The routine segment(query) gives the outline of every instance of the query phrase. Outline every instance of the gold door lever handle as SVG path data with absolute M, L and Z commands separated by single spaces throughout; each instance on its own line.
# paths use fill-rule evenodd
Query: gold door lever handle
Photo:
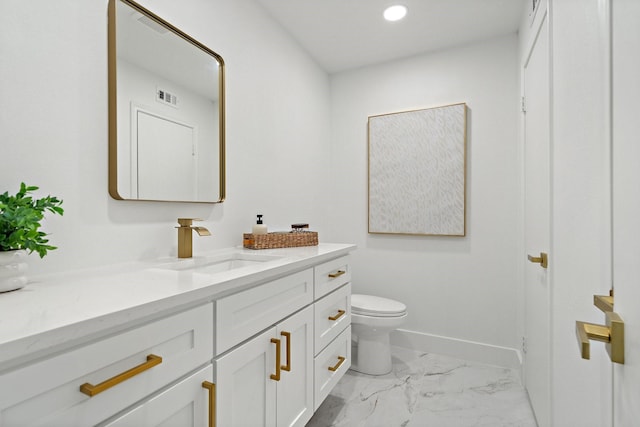
M 612 312 L 614 305 L 614 300 L 613 296 L 599 295 L 594 295 L 594 305 L 604 312 Z
M 535 257 L 531 255 L 528 255 L 528 260 L 533 263 L 539 263 L 542 267 L 546 269 L 548 266 L 548 256 L 545 252 L 541 252 L 539 257 Z
M 590 359 L 590 340 L 602 341 L 606 343 L 606 347 L 612 361 L 620 364 L 624 364 L 624 322 L 617 313 L 611 312 L 605 312 L 607 326 L 578 321 L 576 323 L 576 333 L 581 353 L 582 359 Z

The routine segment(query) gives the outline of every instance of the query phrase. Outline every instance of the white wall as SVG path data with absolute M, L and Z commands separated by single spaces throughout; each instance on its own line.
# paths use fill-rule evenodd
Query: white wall
M 407 304 L 410 314 L 405 329 L 496 346 L 515 348 L 518 342 L 516 331 L 517 253 L 519 225 L 517 218 L 520 201 L 520 172 L 518 160 L 518 87 L 517 36 L 513 35 L 458 48 L 332 75 L 331 83 L 332 143 L 331 157 L 332 187 L 330 199 L 330 239 L 357 243 L 359 248 L 353 255 L 353 293 L 369 293 L 397 299 Z M 367 234 L 367 118 L 371 115 L 452 104 L 466 101 L 468 108 L 467 172 L 467 237 L 452 237 L 372 235 Z
M 57 249 L 43 260 L 31 259 L 32 273 L 48 273 L 176 254 L 175 219 L 180 216 L 201 217 L 214 236 L 194 239 L 195 252 L 241 244 L 241 233 L 249 230 L 256 213 L 262 213 L 271 229 L 284 228 L 294 222 L 309 222 L 323 241 L 356 242 L 360 249 L 354 253 L 354 289 L 406 301 L 411 314 L 406 329 L 497 346 L 516 347 L 517 219 L 519 180 L 517 157 L 517 37 L 512 36 L 336 75 L 330 79 L 300 48 L 251 1 L 146 0 L 141 3 L 221 54 L 227 65 L 227 201 L 220 205 L 119 201 L 109 198 L 107 190 L 107 109 L 106 0 L 83 1 L 63 0 L 56 2 L 2 2 L 0 6 L 1 43 L 0 76 L 0 131 L 1 149 L 0 188 L 14 191 L 21 180 L 64 198 L 65 217 L 49 217 L 45 227 Z M 467 190 L 467 236 L 463 238 L 367 235 L 366 123 L 368 115 L 455 103 L 468 103 Z
M 176 217 L 183 216 L 201 217 L 214 236 L 194 239 L 194 252 L 241 244 L 241 232 L 250 231 L 256 213 L 263 213 L 267 224 L 274 227 L 304 221 L 320 232 L 321 240 L 326 241 L 327 178 L 330 94 L 328 76 L 252 1 L 145 0 L 139 2 L 216 51 L 225 59 L 227 75 L 227 201 L 219 205 L 117 201 L 110 198 L 107 189 L 108 106 L 107 81 L 107 0 L 0 2 L 0 94 L 0 191 L 16 191 L 21 181 L 41 187 L 42 195 L 49 193 L 64 198 L 65 217 L 48 217 L 45 226 L 52 243 L 60 248 L 41 260 L 34 256 L 30 261 L 32 274 L 61 271 L 176 254 Z

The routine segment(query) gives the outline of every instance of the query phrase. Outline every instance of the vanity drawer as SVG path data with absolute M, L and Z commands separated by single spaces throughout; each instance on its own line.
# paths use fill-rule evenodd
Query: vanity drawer
M 337 289 L 351 280 L 351 270 L 348 262 L 349 256 L 344 256 L 319 265 L 314 268 L 315 293 L 315 299 L 318 299 L 327 294 Z
M 213 305 L 207 304 L 197 308 L 153 322 L 8 373 L 0 375 L 0 425 L 5 427 L 32 425 L 52 427 L 58 426 L 95 425 L 211 360 Z M 81 388 L 87 393 L 95 393 L 92 397 L 82 392 Z
M 347 284 L 317 301 L 314 305 L 314 342 L 315 350 L 314 354 L 318 353 L 344 330 L 351 322 L 351 309 L 350 305 L 351 295 L 351 284 Z
M 209 392 L 202 386 L 203 382 L 212 382 L 213 374 L 212 364 L 204 368 L 147 401 L 115 419 L 100 427 L 132 427 L 155 426 L 177 426 L 184 427 L 203 426 L 207 425 L 209 408 Z
M 343 332 L 320 353 L 314 360 L 314 412 L 318 408 L 338 382 L 344 375 L 351 365 L 351 326 L 348 326 Z
M 256 287 L 229 296 L 216 301 L 215 329 L 216 329 L 215 349 L 214 353 L 218 355 L 274 324 L 296 311 L 313 302 L 313 269 L 308 269 Z

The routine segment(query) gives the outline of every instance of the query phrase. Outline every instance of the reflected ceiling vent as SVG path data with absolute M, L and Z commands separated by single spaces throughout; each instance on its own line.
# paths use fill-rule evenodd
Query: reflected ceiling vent
M 166 34 L 169 30 L 157 22 L 150 18 L 138 12 L 134 11 L 131 15 L 133 19 L 134 19 L 145 25 L 150 28 L 156 32 L 160 34 Z
M 178 109 L 178 99 L 175 93 L 169 92 L 162 88 L 158 87 L 156 91 L 156 101 L 163 103 L 163 104 L 171 106 Z
M 155 21 L 145 16 L 143 16 L 138 19 L 138 21 L 144 24 L 155 31 L 160 34 L 164 34 L 168 32 L 168 29 L 167 29 L 163 26 Z

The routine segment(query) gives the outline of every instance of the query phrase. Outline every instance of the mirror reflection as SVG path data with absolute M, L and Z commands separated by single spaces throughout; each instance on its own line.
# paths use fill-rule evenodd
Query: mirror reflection
M 115 199 L 202 202 L 223 202 L 225 195 L 224 168 L 224 62 L 219 55 L 170 24 L 131 0 L 109 0 L 109 79 L 110 105 L 109 192 Z

